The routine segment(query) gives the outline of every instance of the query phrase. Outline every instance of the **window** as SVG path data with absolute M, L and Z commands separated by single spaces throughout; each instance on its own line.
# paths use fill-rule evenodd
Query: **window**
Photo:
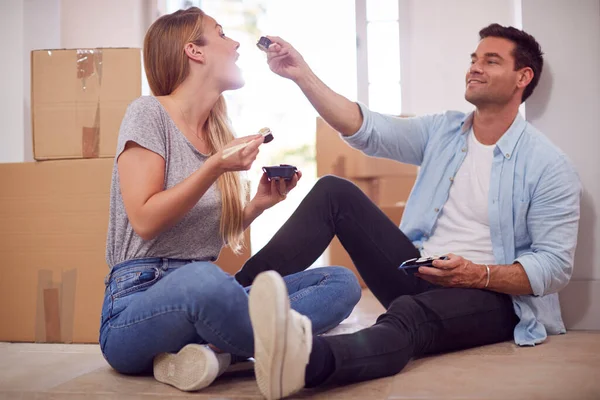
M 257 49 L 255 43 L 261 35 L 270 34 L 280 36 L 298 49 L 316 74 L 332 89 L 352 100 L 358 99 L 376 111 L 393 114 L 401 114 L 398 15 L 398 0 L 327 0 L 157 0 L 157 16 L 192 6 L 198 6 L 222 25 L 226 34 L 240 43 L 238 65 L 242 70 L 246 83 L 242 89 L 225 93 L 232 124 L 238 136 L 251 135 L 266 125 L 273 131 L 275 140 L 263 147 L 249 175 L 254 193 L 262 173 L 261 166 L 284 163 L 296 165 L 304 174 L 298 186 L 285 201 L 264 213 L 251 228 L 252 253 L 259 251 L 270 239 L 294 211 L 316 181 L 315 146 L 316 112 L 295 84 L 272 73 L 267 66 L 265 54 Z
M 399 13 L 398 0 L 356 0 L 357 45 L 358 90 L 358 99 L 375 111 L 389 114 L 400 115 L 402 106 L 401 101 L 400 51 L 399 36 Z
M 159 14 L 170 13 L 189 6 L 198 6 L 222 25 L 226 34 L 240 43 L 238 65 L 241 69 L 246 82 L 244 87 L 235 91 L 225 92 L 230 118 L 238 137 L 253 134 L 266 125 L 272 130 L 275 139 L 270 143 L 261 147 L 259 157 L 248 175 L 252 183 L 253 195 L 262 173 L 261 167 L 266 165 L 293 164 L 303 172 L 303 176 L 297 188 L 291 192 L 286 200 L 261 215 L 251 228 L 252 253 L 259 251 L 270 239 L 294 211 L 316 181 L 315 136 L 317 113 L 294 83 L 271 72 L 266 62 L 266 55 L 255 46 L 260 36 L 269 34 L 279 36 L 293 45 L 300 52 L 316 74 L 334 90 L 351 99 L 356 99 L 356 37 L 354 8 L 348 0 L 159 0 Z

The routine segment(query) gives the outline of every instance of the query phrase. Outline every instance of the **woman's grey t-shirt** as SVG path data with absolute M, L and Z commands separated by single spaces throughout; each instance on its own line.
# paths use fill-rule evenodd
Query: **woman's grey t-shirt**
M 131 141 L 165 158 L 164 189 L 169 189 L 185 179 L 202 166 L 208 157 L 200 153 L 179 130 L 160 102 L 154 96 L 143 96 L 131 102 L 121 124 L 112 176 L 109 223 L 107 239 L 106 258 L 109 268 L 126 260 L 158 257 L 191 260 L 216 260 L 224 244 L 220 233 L 221 195 L 215 182 L 199 201 L 177 224 L 150 240 L 144 240 L 133 230 L 126 213 L 120 189 L 118 169 L 116 161 L 124 149 L 127 142 Z

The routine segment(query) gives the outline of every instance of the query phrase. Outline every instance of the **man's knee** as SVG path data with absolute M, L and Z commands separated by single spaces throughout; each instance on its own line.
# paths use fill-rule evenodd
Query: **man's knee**
M 337 176 L 331 175 L 327 175 L 320 178 L 316 183 L 313 190 L 321 192 L 333 193 L 338 194 L 345 194 L 360 190 L 355 184 L 348 180 Z
M 414 296 L 405 295 L 399 297 L 392 302 L 384 314 L 380 315 L 377 320 L 377 323 L 387 323 L 395 326 L 397 329 L 402 330 L 412 331 L 415 329 L 428 319 L 427 312 L 421 303 L 416 300 Z

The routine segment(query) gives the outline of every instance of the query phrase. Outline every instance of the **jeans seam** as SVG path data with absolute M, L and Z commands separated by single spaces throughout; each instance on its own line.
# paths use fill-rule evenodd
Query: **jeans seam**
M 316 285 L 312 285 L 308 287 L 303 289 L 302 292 L 303 292 L 301 296 L 298 294 L 299 292 L 294 293 L 289 299 L 291 301 L 289 302 L 296 301 L 305 297 L 313 291 L 319 286 L 321 286 L 326 285 L 331 275 L 329 273 L 325 272 L 324 271 L 323 276 L 323 277 Z
M 140 259 L 131 260 L 130 264 L 120 267 L 116 270 L 113 268 L 110 272 L 110 276 L 112 280 L 116 277 L 121 277 L 121 276 L 131 272 L 131 270 L 138 269 L 138 268 L 147 267 L 154 268 L 158 266 L 160 262 L 154 261 L 145 261 L 149 259 L 142 258 Z M 122 264 L 118 264 L 118 266 Z
M 133 286 L 129 288 L 118 291 L 111 295 L 113 300 L 113 301 L 119 299 L 124 298 L 130 295 L 138 292 L 143 289 L 146 290 L 150 287 L 157 283 L 159 280 L 163 278 L 163 273 L 158 268 L 152 268 L 156 270 L 155 274 L 157 274 L 153 280 L 136 285 L 138 286 Z
M 110 329 L 120 329 L 127 328 L 132 326 L 149 320 L 162 315 L 175 312 L 181 312 L 185 313 L 187 318 L 188 311 L 180 308 L 173 308 L 156 313 L 144 318 L 130 322 L 126 324 L 120 325 L 114 325 L 109 322 L 107 322 Z M 241 353 L 245 353 L 245 351 L 241 349 L 237 346 L 233 345 L 227 340 L 222 337 L 217 331 L 204 320 L 202 322 L 212 333 L 229 346 Z M 191 321 L 193 326 L 196 323 Z
M 237 353 L 244 354 L 247 352 L 241 349 L 237 346 L 231 344 L 229 340 L 224 339 L 216 330 L 214 330 L 212 326 L 205 321 L 202 321 L 203 324 L 216 336 L 222 341 L 235 350 Z M 252 350 L 251 352 L 250 350 L 250 354 L 253 354 Z
M 319 272 L 323 277 L 323 279 L 327 279 L 329 278 L 331 274 L 327 271 L 327 269 L 332 267 L 321 267 L 314 270 L 312 271 Z M 295 276 L 291 279 L 288 281 L 285 282 L 287 283 L 294 283 L 300 280 L 305 278 L 304 274 L 299 276 Z M 306 272 L 309 270 L 305 270 L 303 271 L 299 271 L 302 272 Z M 322 271 L 317 271 L 317 270 L 321 270 Z
M 108 323 L 107 321 L 109 327 L 112 329 L 120 329 L 129 327 L 148 320 L 161 315 L 166 314 L 173 312 L 187 312 L 183 309 L 179 308 L 168 308 L 170 309 L 163 310 L 152 314 L 146 317 L 131 320 L 126 323 L 122 324 L 111 324 L 109 319 Z M 125 311 L 125 309 L 122 311 L 121 312 Z
M 350 213 L 345 213 L 342 215 L 338 215 L 339 220 L 345 219 L 352 222 L 355 225 L 363 232 L 364 236 L 368 237 L 370 241 L 384 257 L 389 263 L 393 265 L 394 263 L 389 257 L 387 252 L 383 251 L 383 249 L 379 246 L 377 242 L 373 240 L 366 230 L 362 227 L 360 223 L 358 223 L 354 217 L 354 214 Z M 328 199 L 330 204 L 331 204 L 330 192 L 327 192 Z M 338 224 L 334 224 L 336 228 L 335 231 L 335 235 L 339 237 L 337 234 L 337 230 Z M 330 206 L 329 209 L 331 213 L 333 207 Z M 330 214 L 330 218 L 333 219 L 333 215 Z M 375 208 L 378 208 L 377 205 L 373 204 Z
M 351 219 L 354 224 L 369 238 L 369 240 L 377 249 L 384 257 L 390 264 L 394 265 L 394 263 L 389 256 L 387 252 L 386 252 L 379 246 L 377 242 L 372 239 L 370 235 L 368 235 L 368 234 L 364 228 L 353 219 Z
M 486 314 L 491 312 L 500 310 L 504 307 L 495 307 L 495 308 L 484 310 L 477 312 L 472 312 L 463 314 L 442 319 L 439 319 L 440 322 L 449 321 L 458 318 L 470 317 L 476 315 L 482 314 Z M 422 301 L 413 298 L 413 300 L 419 304 L 419 306 L 423 307 L 430 311 L 429 307 L 425 307 Z M 424 324 L 433 322 L 436 320 L 427 320 L 417 325 L 417 328 Z M 483 291 L 482 289 L 475 289 L 473 290 L 478 290 Z

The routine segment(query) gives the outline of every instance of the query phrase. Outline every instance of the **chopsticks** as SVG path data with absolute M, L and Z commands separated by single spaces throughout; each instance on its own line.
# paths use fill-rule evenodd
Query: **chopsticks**
M 222 160 L 227 158 L 248 146 L 252 141 L 251 139 L 250 141 L 243 143 L 237 145 L 230 148 L 225 149 L 222 156 Z M 272 135 L 272 134 L 269 128 L 263 128 L 258 132 L 264 137 L 262 138 L 266 138 L 268 135 Z M 267 143 L 267 139 L 265 139 L 265 143 Z
M 226 159 L 227 158 L 244 148 L 252 142 L 253 141 L 248 141 L 250 142 L 243 143 L 227 149 L 223 152 L 222 159 Z

